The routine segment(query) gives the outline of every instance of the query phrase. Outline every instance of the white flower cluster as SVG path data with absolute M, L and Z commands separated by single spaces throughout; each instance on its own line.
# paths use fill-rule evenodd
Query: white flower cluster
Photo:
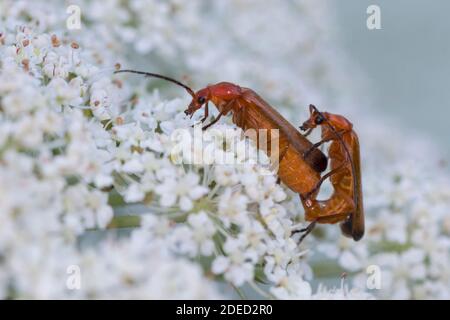
M 141 0 L 99 2 L 80 0 L 82 30 L 65 30 L 66 9 L 60 1 L 0 1 L 0 298 L 170 298 L 193 299 L 231 297 L 216 282 L 226 282 L 235 294 L 243 295 L 251 289 L 255 296 L 284 299 L 368 299 L 374 295 L 387 298 L 449 298 L 449 255 L 450 225 L 448 207 L 450 192 L 444 169 L 436 169 L 433 155 L 426 151 L 429 163 L 420 162 L 420 153 L 403 146 L 402 134 L 382 138 L 383 121 L 343 105 L 349 99 L 340 91 L 349 89 L 339 71 L 340 61 L 325 51 L 328 20 L 324 1 L 267 1 L 264 14 L 260 9 L 262 2 L 254 0 L 215 1 Z M 174 134 L 178 128 L 194 134 L 193 121 L 183 114 L 189 97 L 168 100 L 155 90 L 148 91 L 142 77 L 139 85 L 131 85 L 132 78 L 112 74 L 119 61 L 123 65 L 175 75 L 189 74 L 187 81 L 203 86 L 210 81 L 232 81 L 252 88 L 277 106 L 294 124 L 306 116 L 306 105 L 313 102 L 357 120 L 356 127 L 362 142 L 364 195 L 367 218 L 367 234 L 361 242 L 356 243 L 338 235 L 338 226 L 326 226 L 305 241 L 314 251 L 297 246 L 298 235 L 291 235 L 303 216 L 298 198 L 277 182 L 277 176 L 254 159 L 265 157 L 233 124 L 219 124 L 193 138 L 214 142 L 213 136 L 226 136 L 225 143 L 212 143 L 205 164 L 188 164 L 190 155 L 174 152 Z M 314 288 L 323 265 L 334 264 L 332 276 L 337 283 L 343 270 L 354 276 L 355 288 L 350 290 L 343 283 L 338 289 Z M 382 271 L 380 291 L 365 292 L 367 265 L 378 265 Z M 67 271 L 72 266 L 79 268 L 80 288 L 73 288 L 78 276 Z M 224 165 L 218 160 L 225 156 L 236 159 L 237 165 Z M 407 146 L 424 149 L 421 144 Z M 314 252 L 319 259 L 309 259 Z
M 379 170 L 383 172 L 382 179 L 374 175 L 368 175 L 366 182 L 366 192 L 369 196 L 366 201 L 367 221 L 367 239 L 356 245 L 345 238 L 337 245 L 324 244 L 319 247 L 327 256 L 338 260 L 339 265 L 353 273 L 359 273 L 355 278 L 356 287 L 365 287 L 367 279 L 366 267 L 377 266 L 381 272 L 379 296 L 383 298 L 404 299 L 425 299 L 429 298 L 446 299 L 450 298 L 450 281 L 448 265 L 450 258 L 450 239 L 449 218 L 450 183 L 445 168 L 436 169 L 439 163 L 421 165 L 406 159 L 403 164 Z

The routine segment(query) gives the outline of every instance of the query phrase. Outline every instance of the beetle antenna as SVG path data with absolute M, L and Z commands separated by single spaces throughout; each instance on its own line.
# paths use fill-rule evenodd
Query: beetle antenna
M 114 72 L 114 74 L 119 73 L 133 73 L 147 76 L 148 77 L 153 77 L 165 80 L 176 84 L 182 87 L 194 98 L 195 94 L 193 90 L 188 86 L 174 79 L 167 76 L 162 75 L 154 73 L 140 71 L 134 70 L 124 69 L 122 70 L 118 70 Z

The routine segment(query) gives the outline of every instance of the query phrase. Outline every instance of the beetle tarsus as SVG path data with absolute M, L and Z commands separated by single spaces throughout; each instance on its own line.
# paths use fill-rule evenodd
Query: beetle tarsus
M 298 127 L 303 131 L 308 130 L 304 133 L 303 134 L 303 135 L 305 138 L 310 135 L 310 134 L 313 130 L 313 128 L 311 128 L 307 130 L 307 128 L 303 126 Z
M 303 232 L 303 234 L 300 238 L 298 242 L 299 245 L 305 238 L 314 228 L 317 222 L 317 220 L 314 220 L 306 227 L 302 229 L 292 231 L 292 234 Z

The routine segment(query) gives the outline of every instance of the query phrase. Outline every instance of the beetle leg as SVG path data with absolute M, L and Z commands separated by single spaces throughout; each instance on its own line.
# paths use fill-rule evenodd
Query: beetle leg
M 330 171 L 322 177 L 312 190 L 307 193 L 303 196 L 303 199 L 308 199 L 320 189 L 321 185 L 323 182 L 334 174 L 335 174 L 340 170 L 344 168 L 345 166 L 344 167 L 345 162 L 338 167 Z
M 208 108 L 209 106 L 208 101 L 205 106 L 205 110 L 204 117 L 200 120 L 202 124 L 203 123 L 207 120 L 207 119 L 209 115 L 209 108 Z M 195 127 L 196 124 L 192 124 L 194 125 L 191 125 L 191 127 Z M 192 114 L 191 117 L 192 119 Z
M 303 158 L 305 158 L 314 150 L 320 146 L 324 143 L 325 143 L 331 140 L 332 139 L 324 139 L 314 144 L 307 150 L 303 153 Z
M 304 232 L 304 233 L 300 238 L 298 242 L 299 245 L 304 239 L 314 228 L 317 222 L 318 221 L 314 220 L 306 227 L 302 229 L 298 230 L 296 230 L 292 231 L 292 235 L 293 234 L 300 232 Z
M 201 129 L 204 130 L 205 130 L 214 124 L 218 121 L 219 121 L 219 120 L 223 114 L 224 113 L 218 113 L 220 114 L 216 117 L 218 118 L 216 118 L 208 124 Z
M 309 136 L 313 130 L 315 128 L 311 128 L 307 130 L 303 135 L 305 137 Z
M 237 100 L 236 98 L 236 103 L 238 106 L 238 110 L 240 109 L 241 111 L 237 113 L 240 113 L 240 115 L 237 125 L 244 130 L 245 130 L 245 122 L 247 118 L 247 108 L 242 108 L 240 103 L 238 98 Z
M 217 117 L 218 118 L 216 118 L 208 124 L 201 129 L 204 130 L 205 130 L 214 124 L 220 119 L 222 115 L 226 114 L 229 110 L 229 108 L 234 102 L 234 100 L 232 100 L 227 103 Z M 205 109 L 205 113 L 206 115 L 206 111 Z
M 209 102 L 207 102 L 205 106 L 205 111 L 204 116 L 201 120 L 202 123 L 204 123 L 207 119 L 209 115 Z

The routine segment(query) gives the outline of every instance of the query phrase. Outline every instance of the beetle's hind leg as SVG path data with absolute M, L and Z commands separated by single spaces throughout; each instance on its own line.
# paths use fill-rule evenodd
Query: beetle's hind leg
M 317 220 L 314 220 L 306 227 L 302 229 L 298 230 L 293 230 L 292 233 L 293 234 L 301 232 L 303 232 L 303 233 L 298 242 L 299 245 L 304 239 L 314 228 L 317 222 Z

